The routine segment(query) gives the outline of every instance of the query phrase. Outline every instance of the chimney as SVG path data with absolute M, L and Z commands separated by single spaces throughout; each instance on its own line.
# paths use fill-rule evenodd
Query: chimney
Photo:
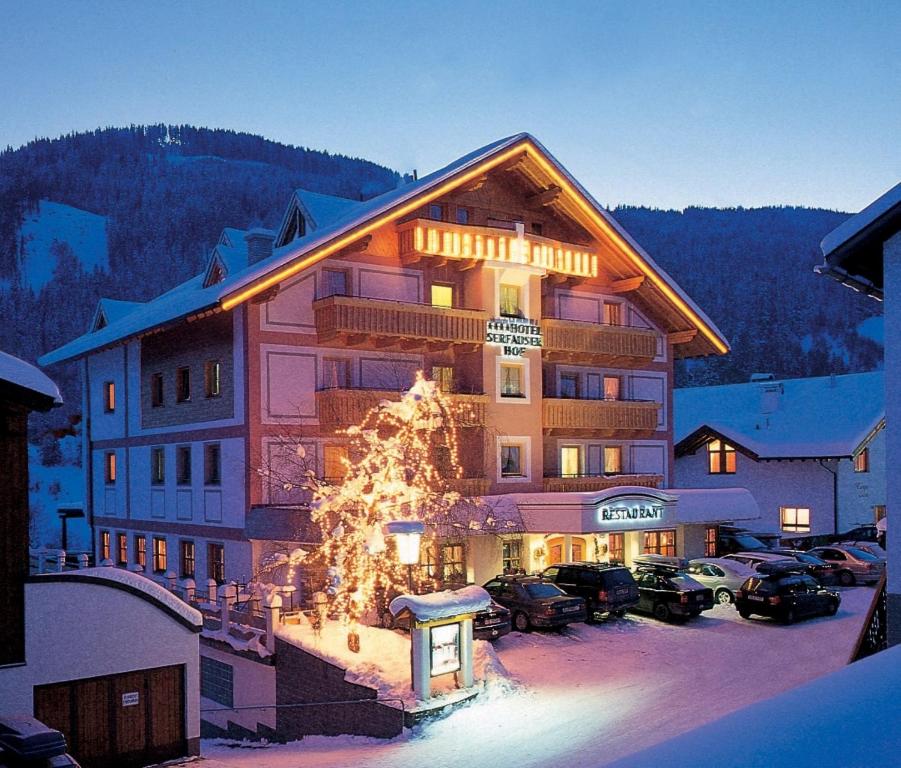
M 275 234 L 268 230 L 256 228 L 248 231 L 245 235 L 248 251 L 248 264 L 254 264 L 271 256 L 273 252 L 273 245 L 275 238 Z
M 780 383 L 765 384 L 761 390 L 761 406 L 760 408 L 761 414 L 771 414 L 778 410 L 784 386 Z

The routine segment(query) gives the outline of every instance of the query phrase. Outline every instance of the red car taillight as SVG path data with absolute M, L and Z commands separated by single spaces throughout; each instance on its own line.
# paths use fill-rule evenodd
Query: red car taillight
M 680 594 L 680 603 L 683 604 L 687 604 L 689 601 L 689 595 L 684 592 Z
M 598 590 L 597 598 L 599 602 L 606 602 L 608 598 L 608 594 L 607 591 L 601 590 L 599 592 Z
M 781 602 L 781 598 L 778 596 L 772 596 L 767 599 L 767 602 L 771 605 L 777 605 Z
M 736 591 L 736 598 L 741 599 L 745 598 L 745 594 L 744 590 L 740 589 Z

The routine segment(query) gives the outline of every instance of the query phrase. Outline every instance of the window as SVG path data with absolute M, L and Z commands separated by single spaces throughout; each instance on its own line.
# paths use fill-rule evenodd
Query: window
M 865 473 L 869 471 L 869 465 L 868 448 L 865 448 L 854 457 L 854 471 L 860 473 Z
M 163 377 L 163 373 L 154 373 L 151 377 L 151 383 L 150 387 L 151 391 L 151 407 L 161 407 L 164 402 Z
M 208 398 L 219 397 L 221 394 L 221 363 L 217 360 L 210 360 L 205 363 L 204 370 L 204 380 L 205 396 Z
M 437 203 L 433 203 L 429 205 L 428 214 L 430 219 L 440 221 L 444 219 L 444 205 Z
M 873 521 L 876 523 L 885 518 L 886 514 L 886 505 L 875 505 L 873 506 L 875 520 Z
M 603 324 L 617 326 L 622 325 L 621 305 L 619 303 L 609 302 L 604 302 L 603 307 Z
M 431 284 L 431 304 L 433 307 L 448 308 L 452 308 L 454 304 L 454 286 L 446 284 Z
M 233 666 L 206 656 L 200 655 L 200 692 L 201 696 L 229 708 L 234 706 Z
M 501 477 L 524 477 L 522 461 L 523 457 L 523 446 L 516 444 L 501 445 Z
M 451 543 L 442 546 L 442 558 L 443 580 L 446 584 L 448 582 L 455 583 L 465 583 L 466 579 L 465 554 L 465 549 L 462 543 Z
M 502 547 L 502 561 L 504 574 L 515 574 L 523 572 L 522 563 L 522 539 L 503 540 Z
M 654 554 L 671 557 L 675 557 L 675 531 L 669 530 L 663 530 L 659 531 L 647 531 L 643 533 L 643 543 L 642 554 Z
M 340 388 L 345 389 L 351 387 L 351 381 L 350 360 L 339 358 L 322 358 L 322 389 L 331 389 Z
M 734 474 L 736 471 L 736 455 L 734 447 L 720 440 L 711 440 L 708 444 L 709 474 Z
M 718 532 L 716 527 L 707 527 L 705 530 L 705 557 L 717 557 L 717 546 Z
M 128 555 L 127 534 L 121 532 L 117 534 L 117 564 L 120 566 L 126 566 L 128 563 Z
M 454 368 L 451 366 L 433 366 L 431 370 L 431 377 L 441 392 L 450 393 L 454 392 Z
M 165 572 L 167 568 L 167 543 L 165 538 L 153 537 L 153 568 L 154 572 Z
M 620 474 L 623 472 L 622 453 L 622 446 L 604 446 L 604 474 Z
M 204 445 L 204 481 L 205 485 L 219 485 L 221 482 L 221 452 L 219 443 L 208 443 Z
M 519 318 L 523 317 L 522 304 L 522 290 L 520 286 L 505 284 L 499 285 L 499 307 L 500 315 L 504 317 L 515 317 Z
M 180 540 L 180 572 L 182 578 L 194 578 L 195 574 L 195 543 L 191 540 Z
M 612 533 L 608 535 L 608 560 L 612 562 L 624 562 L 624 533 Z
M 209 543 L 207 553 L 207 575 L 208 579 L 214 579 L 219 583 L 224 582 L 224 545 L 215 543 Z
M 525 396 L 523 384 L 524 373 L 523 366 L 519 364 L 507 363 L 501 363 L 499 368 L 500 374 L 500 391 L 501 397 L 508 397 L 521 398 Z
M 323 460 L 324 464 L 323 473 L 323 477 L 326 482 L 332 483 L 341 481 L 345 478 L 347 470 L 346 462 L 348 455 L 347 447 L 342 445 L 325 445 L 323 448 Z
M 165 483 L 165 449 L 162 447 L 151 448 L 151 485 L 161 485 Z
M 116 404 L 115 384 L 111 381 L 106 381 L 103 386 L 104 406 L 105 412 L 114 412 Z
M 327 269 L 323 269 L 321 273 L 322 285 L 322 298 L 333 296 L 344 296 L 349 295 L 348 286 L 348 274 L 346 270 Z
M 458 206 L 456 209 L 456 223 L 463 225 L 468 225 L 470 220 L 470 212 L 468 208 Z
M 531 230 L 532 234 L 539 236 L 543 236 L 543 224 L 540 222 L 531 222 Z
M 608 401 L 620 400 L 621 386 L 621 379 L 617 376 L 604 376 L 603 381 L 603 385 L 604 399 Z
M 781 507 L 780 512 L 781 526 L 783 531 L 790 532 L 810 532 L 810 508 Z
M 116 483 L 117 471 L 116 453 L 113 451 L 109 451 L 105 453 L 104 464 L 104 474 L 106 484 L 112 484 Z
M 562 477 L 579 477 L 581 474 L 581 448 L 578 446 L 562 446 L 560 450 L 560 469 Z
M 100 557 L 101 561 L 110 559 L 111 553 L 111 536 L 110 532 L 106 530 L 102 530 L 100 533 Z
M 560 375 L 560 397 L 574 399 L 579 397 L 579 378 L 578 374 L 572 373 L 564 373 Z
M 180 485 L 190 485 L 192 473 L 191 470 L 191 446 L 178 446 L 176 450 L 177 462 L 177 483 Z
M 176 376 L 176 398 L 177 402 L 186 402 L 190 400 L 191 391 L 190 390 L 190 370 L 187 366 L 177 369 Z
M 136 535 L 134 539 L 135 545 L 135 563 L 142 568 L 146 568 L 146 537 L 143 535 Z
M 424 576 L 431 579 L 436 577 L 438 572 L 438 563 L 437 544 L 433 541 L 421 544 L 419 564 Z

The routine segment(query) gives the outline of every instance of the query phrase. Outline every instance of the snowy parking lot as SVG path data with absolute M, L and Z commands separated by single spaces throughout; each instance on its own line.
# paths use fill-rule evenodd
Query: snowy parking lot
M 295 744 L 267 746 L 233 746 L 205 741 L 203 768 L 239 767 L 270 768 L 368 766 L 383 768 L 406 765 L 489 765 L 493 768 L 563 765 L 600 766 L 846 665 L 874 592 L 870 587 L 842 589 L 842 605 L 836 617 L 807 620 L 786 627 L 767 619 L 742 620 L 731 605 L 718 606 L 687 624 L 668 624 L 631 614 L 601 625 L 572 625 L 563 633 L 512 633 L 494 643 L 498 658 L 511 675 L 512 684 L 494 682 L 475 702 L 390 741 L 355 738 L 309 738 Z

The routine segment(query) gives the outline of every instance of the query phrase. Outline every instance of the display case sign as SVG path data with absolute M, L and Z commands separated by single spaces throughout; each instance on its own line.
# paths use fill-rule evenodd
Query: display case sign
M 497 318 L 487 321 L 486 338 L 486 343 L 502 347 L 502 355 L 507 356 L 521 357 L 528 349 L 541 348 L 542 344 L 541 328 L 536 322 L 526 319 L 508 318 Z
M 431 676 L 433 677 L 447 673 L 459 671 L 461 667 L 460 650 L 460 639 L 461 623 L 453 623 L 430 628 L 431 646 Z

